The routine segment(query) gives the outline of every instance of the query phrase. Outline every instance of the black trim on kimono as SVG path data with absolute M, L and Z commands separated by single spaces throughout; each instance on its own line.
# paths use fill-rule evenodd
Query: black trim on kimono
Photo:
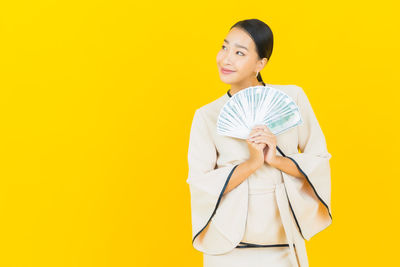
M 281 244 L 265 245 L 257 244 L 242 242 L 239 243 L 244 245 L 239 245 L 235 247 L 237 248 L 241 248 L 258 247 L 289 247 L 289 244 Z M 292 245 L 295 247 L 295 244 Z
M 319 195 L 311 182 L 308 177 L 298 164 L 294 159 L 290 157 L 285 155 L 281 149 L 277 146 L 276 145 L 277 150 L 281 153 L 281 155 L 293 161 L 298 169 L 305 177 L 308 182 L 312 188 L 314 192 L 318 198 L 323 204 L 327 209 L 329 215 L 332 220 L 332 217 L 328 206 Z M 303 235 L 299 224 L 296 217 L 289 200 L 289 205 L 296 222 L 297 225 L 301 234 L 303 237 L 303 239 L 305 239 Z
M 192 245 L 193 244 L 196 238 L 207 226 L 208 225 L 215 214 L 218 207 L 221 199 L 229 181 L 234 171 L 239 165 L 238 163 L 237 165 L 235 165 L 229 174 L 223 187 L 221 191 L 215 207 L 213 212 L 206 224 L 194 237 L 192 241 Z
M 332 219 L 331 213 L 328 206 L 319 195 L 316 190 L 312 183 L 311 182 L 308 177 L 305 173 L 300 167 L 296 161 L 292 158 L 288 156 L 285 155 L 277 145 L 276 147 L 278 150 L 283 156 L 288 158 L 293 161 L 298 169 L 306 178 L 313 190 L 316 195 L 319 199 L 324 205 L 326 207 L 330 217 Z
M 230 88 L 227 92 L 228 96 L 231 97 L 232 97 L 232 96 L 229 91 L 230 91 Z M 262 81 L 263 86 L 266 86 L 266 84 Z

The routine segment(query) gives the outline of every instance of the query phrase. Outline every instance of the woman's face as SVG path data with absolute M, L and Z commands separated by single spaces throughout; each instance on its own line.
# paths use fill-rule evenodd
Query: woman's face
M 256 75 L 265 65 L 258 57 L 254 41 L 252 39 L 244 30 L 234 27 L 230 31 L 226 37 L 220 50 L 217 55 L 217 64 L 220 78 L 224 83 L 231 84 L 245 84 L 257 80 Z M 223 69 L 229 71 L 224 73 Z

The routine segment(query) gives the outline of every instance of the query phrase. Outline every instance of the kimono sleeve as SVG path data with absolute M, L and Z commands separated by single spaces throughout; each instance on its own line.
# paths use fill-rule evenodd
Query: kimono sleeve
M 247 213 L 248 201 L 248 183 L 244 182 L 226 194 L 223 194 L 230 179 L 235 169 L 239 164 L 231 164 L 222 166 L 217 169 L 217 151 L 209 129 L 201 109 L 197 109 L 194 115 L 191 128 L 188 152 L 188 166 L 189 168 L 187 182 L 190 188 L 192 229 L 192 244 L 194 248 L 202 252 L 215 255 L 225 253 L 233 249 L 241 240 L 244 233 Z
M 305 93 L 302 88 L 297 86 L 299 89 L 297 103 L 302 117 L 303 123 L 298 126 L 298 147 L 302 151 L 296 153 L 284 155 L 293 161 L 298 169 L 306 178 L 301 179 L 282 172 L 291 208 L 300 231 L 304 239 L 308 240 L 313 236 L 329 226 L 332 222 L 331 210 L 330 206 L 331 198 L 331 181 L 330 166 L 329 162 L 331 155 L 327 150 L 327 146 L 325 138 L 312 107 Z

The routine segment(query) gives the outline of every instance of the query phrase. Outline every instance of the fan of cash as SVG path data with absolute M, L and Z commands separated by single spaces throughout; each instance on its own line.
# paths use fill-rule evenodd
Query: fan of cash
M 274 135 L 278 135 L 303 122 L 297 105 L 292 98 L 282 91 L 269 86 L 253 86 L 241 90 L 230 98 L 221 109 L 217 122 L 217 133 L 221 135 L 229 136 L 242 139 L 247 139 L 252 129 L 256 125 L 266 125 Z

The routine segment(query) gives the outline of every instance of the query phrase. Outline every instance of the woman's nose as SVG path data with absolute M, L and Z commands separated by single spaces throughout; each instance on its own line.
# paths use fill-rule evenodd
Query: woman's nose
M 229 53 L 225 55 L 223 59 L 223 63 L 224 65 L 228 65 L 232 63 L 232 57 Z

